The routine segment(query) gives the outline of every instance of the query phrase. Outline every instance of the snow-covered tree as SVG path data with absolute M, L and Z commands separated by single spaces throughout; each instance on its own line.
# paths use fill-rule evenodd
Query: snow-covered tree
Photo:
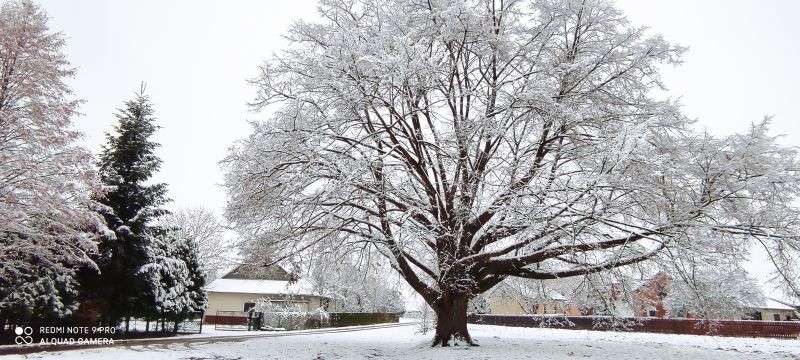
M 416 305 L 416 309 L 411 310 L 417 312 L 417 318 L 418 324 L 416 333 L 422 334 L 426 334 L 433 329 L 433 324 L 435 320 L 433 319 L 434 315 L 432 310 L 427 302 L 423 301 L 417 301 Z
M 0 7 L 0 326 L 8 320 L 62 318 L 72 314 L 78 305 L 76 272 L 79 268 L 95 266 L 89 255 L 97 250 L 95 242 L 98 236 L 110 234 L 98 212 L 102 207 L 91 199 L 102 191 L 89 152 L 75 143 L 82 135 L 71 128 L 79 102 L 64 81 L 75 74 L 61 50 L 65 43 L 63 34 L 49 31 L 46 12 L 30 1 L 4 1 Z
M 199 262 L 196 249 L 191 239 L 184 237 L 180 237 L 180 232 L 168 231 L 166 233 L 155 237 L 150 248 L 149 262 L 141 267 L 136 275 L 144 280 L 148 287 L 147 294 L 151 294 L 154 307 L 154 315 L 173 319 L 177 322 L 186 318 L 186 314 L 205 310 L 207 301 L 204 289 L 205 283 L 205 277 L 202 267 Z
M 208 283 L 212 281 L 230 264 L 230 258 L 225 255 L 225 249 L 232 246 L 224 237 L 225 226 L 216 214 L 204 208 L 197 207 L 178 210 L 166 215 L 159 220 L 163 227 L 169 227 L 176 237 L 190 240 L 196 250 L 198 259 L 203 266 Z
M 308 312 L 301 309 L 299 304 L 294 302 L 286 302 L 278 303 L 265 299 L 259 299 L 252 311 L 261 313 L 262 328 L 280 329 L 289 330 L 300 330 L 316 328 L 330 327 L 330 316 L 323 308 L 312 309 Z
M 675 263 L 682 266 L 678 271 L 674 271 L 667 288 L 668 292 L 664 302 L 665 307 L 669 315 L 675 317 L 699 317 L 707 319 L 738 319 L 743 317 L 750 308 L 755 308 L 763 305 L 765 300 L 762 294 L 759 283 L 736 263 L 732 263 L 728 259 L 707 259 L 711 262 L 686 261 L 698 259 L 682 259 Z
M 468 307 L 467 312 L 470 314 L 491 314 L 491 300 L 486 293 L 481 293 L 483 294 L 478 294 L 471 298 Z
M 107 142 L 104 146 L 99 160 L 100 176 L 107 190 L 101 202 L 114 210 L 104 215 L 109 226 L 116 234 L 116 239 L 100 243 L 101 257 L 97 262 L 101 270 L 101 278 L 97 286 L 98 295 L 106 304 L 104 314 L 110 322 L 117 321 L 123 317 L 152 315 L 154 310 L 152 287 L 139 273 L 142 266 L 153 262 L 152 252 L 154 236 L 163 234 L 165 229 L 155 226 L 152 222 L 168 212 L 160 207 L 169 201 L 166 195 L 166 183 L 149 183 L 150 177 L 160 168 L 161 162 L 154 150 L 160 145 L 149 139 L 158 127 L 154 124 L 153 109 L 143 89 L 133 100 L 126 101 L 124 107 L 118 111 L 114 134 L 107 134 Z
M 368 312 L 399 313 L 405 311 L 404 299 L 397 278 L 390 273 L 391 269 L 380 265 L 380 258 L 372 261 L 358 261 L 346 256 L 337 256 L 317 254 L 308 279 L 314 287 L 315 291 L 330 298 L 331 303 L 330 308 L 336 312 Z
M 792 260 L 798 247 L 798 211 L 793 205 L 800 185 L 795 150 L 779 147 L 767 133 L 767 121 L 756 124 L 749 133 L 720 138 L 698 133 L 673 100 L 654 98 L 663 89 L 658 67 L 678 63 L 683 49 L 628 23 L 624 15 L 605 0 L 427 1 L 323 0 L 320 4 L 320 23 L 298 22 L 289 32 L 290 47 L 264 64 L 253 82 L 259 89 L 254 108 L 272 111 L 268 121 L 254 123 L 251 135 L 236 144 L 225 161 L 229 204 L 226 215 L 243 237 L 279 259 L 321 253 L 350 244 L 381 253 L 438 315 L 433 344 L 448 345 L 454 337 L 472 344 L 465 322 L 468 300 L 511 277 L 547 279 L 589 275 L 666 256 L 666 250 L 683 249 L 685 254 L 707 253 L 716 256 L 748 251 L 753 238 Z M 717 234 L 712 242 L 697 240 L 698 229 Z

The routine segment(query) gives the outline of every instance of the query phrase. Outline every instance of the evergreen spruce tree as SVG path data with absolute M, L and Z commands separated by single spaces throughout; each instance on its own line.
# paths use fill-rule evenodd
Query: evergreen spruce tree
M 183 260 L 187 267 L 189 276 L 187 283 L 187 291 L 190 301 L 182 310 L 178 317 L 181 321 L 187 313 L 205 311 L 207 304 L 207 297 L 204 288 L 206 284 L 206 271 L 200 261 L 198 248 L 194 242 L 187 238 L 183 238 L 180 242 L 175 255 L 178 258 Z
M 152 261 L 140 269 L 141 277 L 147 282 L 159 318 L 166 318 L 175 322 L 175 327 L 169 330 L 176 331 L 179 322 L 187 318 L 190 313 L 202 311 L 206 308 L 206 297 L 203 287 L 205 283 L 205 277 L 203 269 L 198 259 L 197 249 L 190 239 L 179 237 L 179 231 L 170 230 L 154 238 L 154 242 L 151 248 Z
M 143 87 L 133 100 L 126 101 L 123 108 L 118 110 L 114 134 L 107 134 L 107 143 L 102 150 L 99 162 L 101 179 L 107 187 L 105 197 L 101 202 L 113 209 L 113 213 L 104 214 L 109 227 L 116 233 L 116 239 L 101 242 L 101 258 L 97 260 L 100 270 L 100 297 L 104 302 L 104 319 L 115 323 L 124 318 L 153 316 L 155 311 L 154 292 L 140 272 L 143 266 L 154 261 L 152 247 L 155 236 L 163 232 L 161 228 L 150 224 L 154 219 L 168 212 L 160 207 L 169 201 L 166 195 L 166 183 L 146 184 L 153 174 L 160 169 L 161 161 L 155 154 L 155 150 L 159 145 L 149 139 L 158 128 L 154 123 L 154 112 Z

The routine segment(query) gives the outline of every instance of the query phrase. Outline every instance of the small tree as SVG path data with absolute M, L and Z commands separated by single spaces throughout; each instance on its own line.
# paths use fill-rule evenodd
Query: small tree
M 260 314 L 262 322 L 261 326 L 270 329 L 299 330 L 317 328 L 330 327 L 330 316 L 324 309 L 320 308 L 308 311 L 303 311 L 297 303 L 288 301 L 277 304 L 269 299 L 259 299 L 253 310 L 253 314 Z
M 422 301 L 417 303 L 418 321 L 417 332 L 424 335 L 433 330 L 433 326 L 435 321 L 434 314 L 432 310 L 427 302 Z
M 75 75 L 62 51 L 65 42 L 63 34 L 48 31 L 47 14 L 30 0 L 4 1 L 0 7 L 0 329 L 7 320 L 14 321 L 33 319 L 62 319 L 74 313 L 78 305 L 79 296 L 76 275 L 79 268 L 96 268 L 89 256 L 96 251 L 95 240 L 109 231 L 97 211 L 103 207 L 91 200 L 101 189 L 89 152 L 75 143 L 82 135 L 71 129 L 78 102 L 64 80 Z
M 317 254 L 308 279 L 314 287 L 315 291 L 326 296 L 331 299 L 333 309 L 337 312 L 365 312 L 402 313 L 405 309 L 404 299 L 397 280 L 391 280 L 392 276 L 387 272 L 388 268 L 380 266 L 380 261 L 376 259 L 361 261 L 355 260 L 348 256 L 335 256 L 331 254 Z
M 187 283 L 186 288 L 188 295 L 188 303 L 180 309 L 177 315 L 179 320 L 185 319 L 188 313 L 205 311 L 208 303 L 206 292 L 204 288 L 207 283 L 206 272 L 200 259 L 197 248 L 194 243 L 189 239 L 183 238 L 179 238 L 173 257 L 184 262 L 188 271 L 188 276 L 183 280 Z
M 172 230 L 155 237 L 148 256 L 149 261 L 140 268 L 136 275 L 144 280 L 147 285 L 147 294 L 153 294 L 150 300 L 154 304 L 153 315 L 163 319 L 170 319 L 176 322 L 173 331 L 177 331 L 178 323 L 186 318 L 191 313 L 205 310 L 207 303 L 206 295 L 204 290 L 205 278 L 202 267 L 198 260 L 196 250 L 191 240 L 179 237 Z
M 244 237 L 280 259 L 307 253 L 320 253 L 349 245 L 384 254 L 398 273 L 438 314 L 433 344 L 449 345 L 454 338 L 472 344 L 465 317 L 469 300 L 511 277 L 543 280 L 605 273 L 612 269 L 668 257 L 671 250 L 683 249 L 682 256 L 706 253 L 721 257 L 748 251 L 753 241 L 764 243 L 788 279 L 796 280 L 799 212 L 794 203 L 800 190 L 796 151 L 778 146 L 767 131 L 768 120 L 754 125 L 749 133 L 719 139 L 696 131 L 674 102 L 653 96 L 662 87 L 658 67 L 678 63 L 683 49 L 630 25 L 622 13 L 605 0 L 338 1 L 326 0 L 320 4 L 321 23 L 296 23 L 289 32 L 290 47 L 262 66 L 255 107 L 274 110 L 269 121 L 253 124 L 253 134 L 236 145 L 227 158 L 228 216 Z M 714 242 L 696 238 L 701 233 L 715 233 Z
M 635 288 L 642 283 L 642 274 L 623 274 L 621 268 L 603 273 L 596 273 L 581 277 L 569 278 L 566 285 L 560 287 L 572 305 L 576 306 L 584 315 L 599 315 L 615 317 L 634 317 L 633 311 L 634 295 Z
M 138 316 L 150 316 L 156 309 L 153 300 L 156 296 L 146 280 L 139 276 L 140 269 L 146 264 L 153 262 L 152 252 L 154 236 L 163 234 L 164 229 L 152 226 L 152 221 L 168 212 L 160 207 L 169 201 L 166 195 L 166 183 L 147 184 L 151 177 L 160 167 L 161 161 L 155 154 L 155 149 L 160 145 L 149 140 L 158 127 L 154 124 L 153 111 L 143 87 L 133 100 L 127 101 L 117 115 L 118 123 L 114 126 L 115 134 L 107 134 L 107 143 L 103 147 L 98 164 L 102 181 L 107 188 L 102 202 L 114 211 L 104 214 L 109 226 L 116 234 L 116 239 L 102 242 L 100 248 L 102 256 L 98 261 L 101 272 L 98 291 L 100 299 L 106 302 L 105 314 L 112 323 L 123 317 Z
M 668 292 L 663 304 L 671 317 L 684 317 L 689 316 L 707 319 L 739 319 L 746 315 L 747 309 L 763 305 L 765 299 L 761 293 L 759 284 L 743 269 L 736 264 L 723 262 L 717 262 L 713 264 L 692 264 L 673 275 L 668 287 Z
M 491 314 L 491 300 L 489 296 L 485 293 L 479 294 L 470 299 L 467 311 L 468 314 Z
M 175 237 L 189 240 L 192 245 L 196 250 L 197 258 L 202 265 L 208 282 L 213 281 L 230 263 L 230 259 L 225 254 L 225 249 L 232 245 L 224 238 L 225 226 L 216 214 L 204 208 L 196 208 L 180 209 L 163 217 L 160 221 L 163 227 L 171 228 Z

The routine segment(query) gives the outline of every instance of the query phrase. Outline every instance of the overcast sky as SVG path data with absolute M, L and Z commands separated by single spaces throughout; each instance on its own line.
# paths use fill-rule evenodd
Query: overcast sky
M 79 72 L 71 84 L 77 96 L 85 100 L 75 127 L 86 133 L 85 144 L 96 154 L 115 121 L 114 111 L 133 96 L 142 81 L 146 82 L 160 128 L 154 139 L 163 145 L 157 152 L 165 162 L 157 180 L 169 183 L 169 195 L 175 200 L 171 207 L 202 206 L 219 211 L 226 203 L 218 162 L 235 140 L 249 134 L 248 121 L 265 117 L 248 111 L 247 102 L 254 98 L 255 89 L 245 82 L 257 73 L 258 64 L 286 45 L 281 36 L 295 18 L 315 18 L 315 1 L 111 1 L 47 0 L 40 2 L 50 16 L 51 30 L 64 32 L 68 39 L 65 53 Z M 653 33 L 662 33 L 667 40 L 691 47 L 683 66 L 665 69 L 664 77 L 672 96 L 681 98 L 686 114 L 699 120 L 699 126 L 719 135 L 746 130 L 750 123 L 768 114 L 774 115 L 774 134 L 787 134 L 784 144 L 800 145 L 798 98 L 796 87 L 800 82 L 800 31 L 793 23 L 800 8 L 798 1 L 700 1 L 678 0 L 658 1 L 626 0 L 617 2 L 634 24 L 650 26 Z
M 165 162 L 157 180 L 168 183 L 173 208 L 201 206 L 220 212 L 226 202 L 218 163 L 232 144 L 249 133 L 247 121 L 263 118 L 263 114 L 250 113 L 246 103 L 254 97 L 256 91 L 245 81 L 255 75 L 260 63 L 286 44 L 281 36 L 294 19 L 315 19 L 315 2 L 307 0 L 281 1 L 166 1 L 46 0 L 40 2 L 51 18 L 51 30 L 63 32 L 68 39 L 65 53 L 78 71 L 71 84 L 77 96 L 85 100 L 80 111 L 85 115 L 75 120 L 76 128 L 86 133 L 85 144 L 96 154 L 115 121 L 114 112 L 139 89 L 140 82 L 145 81 L 161 127 L 154 139 L 163 145 L 157 153 Z M 773 134 L 785 134 L 783 144 L 800 145 L 800 133 L 797 86 L 800 82 L 800 31 L 795 23 L 800 1 L 788 0 L 743 1 L 641 0 L 618 0 L 617 4 L 635 25 L 651 26 L 651 33 L 660 33 L 669 41 L 691 47 L 683 66 L 664 69 L 664 79 L 673 97 L 681 99 L 686 115 L 699 120 L 698 127 L 719 135 L 746 131 L 750 123 L 759 120 L 765 115 L 774 115 Z

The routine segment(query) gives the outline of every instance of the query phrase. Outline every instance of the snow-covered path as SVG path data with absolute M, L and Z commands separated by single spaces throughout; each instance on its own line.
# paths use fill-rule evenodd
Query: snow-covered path
M 64 352 L 31 354 L 27 356 L 13 356 L 9 359 L 106 359 L 125 360 L 184 359 L 188 360 L 263 359 L 491 359 L 605 359 L 612 360 L 635 359 L 800 359 L 800 340 L 789 340 L 705 337 L 701 336 L 602 332 L 567 330 L 515 328 L 483 325 L 471 325 L 470 330 L 482 346 L 474 347 L 428 348 L 431 335 L 415 334 L 415 327 L 401 327 L 342 333 L 317 334 L 312 336 L 291 336 L 245 340 L 236 342 L 205 341 L 77 350 Z

